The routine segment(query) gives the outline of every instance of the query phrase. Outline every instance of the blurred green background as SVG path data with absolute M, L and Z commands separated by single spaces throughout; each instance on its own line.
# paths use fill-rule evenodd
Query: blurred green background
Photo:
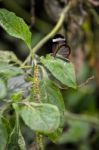
M 76 72 L 78 86 L 79 86 L 78 90 L 74 91 L 75 90 L 61 90 L 65 101 L 65 106 L 67 110 L 73 113 L 78 114 L 87 114 L 93 117 L 99 117 L 99 58 L 99 0 L 74 0 L 74 6 L 69 12 L 66 16 L 64 23 L 61 28 L 59 32 L 60 33 L 65 36 L 70 46 L 72 51 L 70 59 L 74 64 Z M 50 32 L 55 25 L 58 20 L 60 14 L 64 7 L 68 2 L 68 0 L 10 0 L 0 0 L 0 8 L 5 8 L 16 13 L 16 15 L 22 17 L 29 26 L 32 33 L 32 47 L 38 43 L 46 34 Z M 79 117 L 74 116 L 75 119 L 69 120 L 65 120 L 64 130 L 57 143 L 58 144 L 53 144 L 47 139 L 45 139 L 45 146 L 47 150 L 89 150 L 99 150 L 99 128 L 88 122 L 84 120 L 79 116 Z M 8 36 L 5 31 L 0 28 L 0 50 L 13 51 L 20 60 L 24 60 L 27 56 L 29 52 L 28 48 L 19 40 L 15 38 Z M 40 55 L 46 55 L 47 53 L 51 53 L 50 46 L 47 42 L 37 53 Z M 29 150 L 33 150 L 31 138 L 32 137 L 31 132 L 29 132 L 25 128 L 25 137 L 29 143 Z

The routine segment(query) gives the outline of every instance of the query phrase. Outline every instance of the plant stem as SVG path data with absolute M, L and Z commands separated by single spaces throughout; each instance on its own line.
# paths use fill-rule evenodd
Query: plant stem
M 56 25 L 49 34 L 48 34 L 35 46 L 32 50 L 33 53 L 37 52 L 37 50 L 38 50 L 51 38 L 56 34 L 62 25 L 64 21 L 65 17 L 65 15 L 69 10 L 71 6 L 71 3 L 67 4 L 69 5 L 66 5 L 62 12 L 58 21 Z
M 70 10 L 71 6 L 72 3 L 70 1 L 69 4 L 65 6 L 65 7 L 62 12 L 57 23 L 53 29 L 52 29 L 50 33 L 49 33 L 35 46 L 31 51 L 29 55 L 23 63 L 22 66 L 23 66 L 28 62 L 29 58 L 39 50 L 44 44 L 58 32 L 63 23 L 65 18 L 65 14 Z
M 43 140 L 43 136 L 41 134 L 37 133 L 36 134 L 36 146 L 37 150 L 44 150 Z

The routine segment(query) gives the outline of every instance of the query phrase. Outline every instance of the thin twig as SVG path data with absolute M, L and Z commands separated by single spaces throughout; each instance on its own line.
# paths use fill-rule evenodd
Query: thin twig
M 65 14 L 70 10 L 71 6 L 72 3 L 70 1 L 69 4 L 65 6 L 65 7 L 62 12 L 57 23 L 50 33 L 49 33 L 35 46 L 32 50 L 29 55 L 23 63 L 22 66 L 23 66 L 28 62 L 29 58 L 39 50 L 46 42 L 58 32 L 63 23 L 65 18 Z
M 78 86 L 80 88 L 86 85 L 92 80 L 96 77 L 92 76 L 90 77 L 83 83 Z

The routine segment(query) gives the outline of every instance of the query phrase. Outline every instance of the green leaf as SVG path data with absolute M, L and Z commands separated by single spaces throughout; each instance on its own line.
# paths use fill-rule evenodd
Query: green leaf
M 23 70 L 17 67 L 10 65 L 6 63 L 0 63 L 0 76 L 5 79 L 9 79 L 10 78 L 18 75 L 23 74 Z
M 67 121 L 67 122 L 69 126 L 68 132 L 67 130 L 65 134 L 64 132 L 60 138 L 59 137 L 58 143 L 63 144 L 63 143 L 72 142 L 78 142 L 82 140 L 84 140 L 85 142 L 85 140 L 88 136 L 91 130 L 89 129 L 91 129 L 89 124 L 81 121 L 78 121 L 74 120 L 76 121 L 68 120 Z
M 16 16 L 15 13 L 9 11 L 5 9 L 0 9 L 0 26 L 10 35 L 17 38 L 21 39 L 26 43 L 29 48 L 32 46 L 30 46 L 31 44 L 31 34 L 28 27 L 22 18 Z
M 20 110 L 20 114 L 26 125 L 32 129 L 39 132 L 45 133 L 49 133 L 53 132 L 59 127 L 60 121 L 60 115 L 59 111 L 57 107 L 50 104 L 44 104 L 36 103 L 32 103 L 30 104 L 32 105 L 28 104 L 27 105 L 22 107 Z
M 26 82 L 25 80 L 26 76 L 23 74 L 24 75 L 20 75 L 10 78 L 7 83 L 8 91 L 9 91 L 8 96 L 14 101 L 19 101 L 23 99 L 23 96 L 25 98 L 29 96 L 29 89 L 31 89 L 31 83 L 30 82 Z
M 6 148 L 7 140 L 8 136 L 7 138 L 7 132 L 5 126 L 3 124 L 1 118 L 0 121 L 0 150 L 4 150 Z
M 19 108 L 17 104 L 15 103 L 12 104 L 12 105 L 15 111 L 16 119 L 14 128 L 11 133 L 9 139 L 8 146 L 8 150 L 26 150 L 26 147 L 25 142 L 20 129 L 19 114 L 18 112 L 20 111 L 18 111 L 19 109 Z
M 11 133 L 9 139 L 8 145 L 7 149 L 10 150 L 19 150 L 18 139 L 18 133 L 16 128 L 15 126 Z
M 7 92 L 6 86 L 3 80 L 1 78 L 0 80 L 0 99 L 4 98 L 6 96 Z
M 46 103 L 52 104 L 58 107 L 58 108 L 60 112 L 60 121 L 61 119 L 60 123 L 59 128 L 54 132 L 48 135 L 48 136 L 50 139 L 51 140 L 54 142 L 57 140 L 62 132 L 62 130 L 64 123 L 64 115 L 65 107 L 62 95 L 59 89 L 48 77 L 45 70 L 44 71 L 44 67 L 42 71 L 43 73 L 43 75 L 40 81 L 39 88 L 40 86 L 40 92 L 41 102 Z
M 24 139 L 20 130 L 20 129 L 21 128 L 17 129 L 16 124 L 15 126 L 12 132 L 11 132 L 9 141 L 8 146 L 8 150 L 26 150 L 26 147 Z
M 62 134 L 63 130 L 64 129 L 59 127 L 55 132 L 48 134 L 48 137 L 52 142 L 57 143 L 57 142 L 59 138 Z
M 26 145 L 24 139 L 20 130 L 19 131 L 18 144 L 20 148 L 20 150 L 26 150 Z
M 13 62 L 19 64 L 21 64 L 21 62 L 16 56 L 13 52 L 9 51 L 1 51 L 0 49 L 0 63 L 8 63 Z
M 19 92 L 12 93 L 11 98 L 14 102 L 21 101 L 23 97 L 23 92 L 21 91 L 17 91 Z
M 67 62 L 61 59 L 52 57 L 53 56 L 48 55 L 47 56 L 46 58 L 42 57 L 41 56 L 41 61 L 44 66 L 50 71 L 52 75 L 64 85 L 68 87 L 75 88 L 76 88 L 77 84 L 76 86 L 76 80 L 74 68 L 73 64 L 69 62 Z
M 46 77 L 43 77 L 40 81 L 40 92 L 41 102 L 46 103 L 52 104 L 58 107 L 59 110 L 61 114 L 62 118 L 63 118 L 64 113 L 65 109 L 65 107 L 62 95 L 59 89 L 51 80 Z M 63 124 L 63 119 L 61 120 L 62 122 L 61 123 Z

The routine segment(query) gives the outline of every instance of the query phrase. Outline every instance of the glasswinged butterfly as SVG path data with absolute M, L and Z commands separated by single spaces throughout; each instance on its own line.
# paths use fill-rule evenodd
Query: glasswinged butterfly
M 60 34 L 56 34 L 53 38 L 51 42 L 52 43 L 51 46 L 53 47 L 51 47 L 54 58 L 55 56 L 59 56 L 63 58 L 68 59 L 71 52 L 71 50 L 68 44 L 67 43 L 66 39 L 64 38 L 65 37 Z

